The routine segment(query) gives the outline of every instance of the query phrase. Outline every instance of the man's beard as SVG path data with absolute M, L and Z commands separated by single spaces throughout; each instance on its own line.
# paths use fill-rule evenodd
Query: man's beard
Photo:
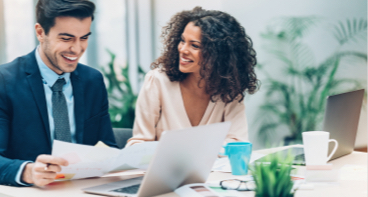
M 46 37 L 45 39 L 44 46 L 44 50 L 43 52 L 50 63 L 52 67 L 58 70 L 63 72 L 63 73 L 65 72 L 61 70 L 57 63 L 57 59 L 56 54 L 53 59 L 52 56 L 54 55 L 47 53 L 51 51 L 50 49 L 49 51 L 49 41 Z

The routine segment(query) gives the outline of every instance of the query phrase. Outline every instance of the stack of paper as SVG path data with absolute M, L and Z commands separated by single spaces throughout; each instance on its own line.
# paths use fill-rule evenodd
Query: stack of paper
M 78 179 L 90 177 L 99 177 L 111 172 L 135 169 L 147 169 L 148 165 L 154 154 L 158 142 L 146 142 L 128 147 L 121 150 L 119 149 L 107 147 L 100 147 L 76 144 L 54 140 L 53 146 L 52 155 L 66 159 L 70 164 L 66 167 L 62 167 L 62 171 L 57 176 L 57 180 L 63 180 Z

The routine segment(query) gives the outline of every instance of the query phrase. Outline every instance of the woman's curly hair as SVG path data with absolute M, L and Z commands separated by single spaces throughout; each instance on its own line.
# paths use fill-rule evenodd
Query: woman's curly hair
M 189 74 L 183 73 L 179 70 L 179 56 L 178 45 L 181 40 L 181 36 L 187 24 L 192 22 L 201 29 L 201 46 L 200 48 L 202 56 L 200 63 L 201 66 L 200 71 L 201 80 L 205 80 L 206 84 L 205 90 L 207 94 L 211 95 L 211 101 L 217 101 L 220 97 L 223 102 L 228 103 L 238 99 L 240 103 L 245 95 L 245 91 L 252 95 L 258 88 L 258 81 L 254 69 L 256 62 L 256 53 L 252 46 L 252 41 L 246 34 L 244 29 L 235 18 L 224 12 L 213 10 L 205 10 L 200 7 L 196 7 L 192 10 L 179 12 L 171 18 L 167 26 L 163 27 L 162 35 L 164 47 L 162 54 L 156 61 L 151 64 L 151 69 L 161 68 L 167 75 L 171 81 L 182 81 Z

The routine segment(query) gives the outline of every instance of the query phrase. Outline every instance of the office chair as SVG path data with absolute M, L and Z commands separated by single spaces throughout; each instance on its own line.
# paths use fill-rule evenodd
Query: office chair
M 116 143 L 119 148 L 120 149 L 124 148 L 126 144 L 128 139 L 132 137 L 132 129 L 130 128 L 113 128 L 113 132 L 115 137 Z

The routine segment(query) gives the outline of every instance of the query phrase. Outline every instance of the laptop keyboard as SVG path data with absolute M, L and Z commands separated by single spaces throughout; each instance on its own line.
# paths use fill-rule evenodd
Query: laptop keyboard
M 305 165 L 305 157 L 304 153 L 302 154 L 296 155 L 294 158 L 293 165 Z
M 111 190 L 111 192 L 127 193 L 128 194 L 136 194 L 138 192 L 140 185 L 141 184 L 136 184 L 138 185 L 133 185 L 128 187 L 118 188 L 120 189 Z

